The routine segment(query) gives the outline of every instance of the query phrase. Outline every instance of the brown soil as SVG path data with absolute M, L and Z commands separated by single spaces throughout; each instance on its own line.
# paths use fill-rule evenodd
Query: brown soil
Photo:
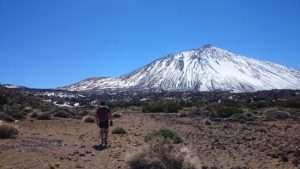
M 100 151 L 93 148 L 93 146 L 99 143 L 97 126 L 92 123 L 83 123 L 79 120 L 68 119 L 68 120 L 59 119 L 46 121 L 35 121 L 26 120 L 14 125 L 19 129 L 20 133 L 16 139 L 0 140 L 0 169 L 72 169 L 76 168 L 97 169 L 128 169 L 126 162 L 126 155 L 144 145 L 144 134 L 150 131 L 161 128 L 168 128 L 176 130 L 185 140 L 185 144 L 198 155 L 203 165 L 209 168 L 214 167 L 228 169 L 242 167 L 257 169 L 297 169 L 297 164 L 300 168 L 300 133 L 298 129 L 300 128 L 300 123 L 296 121 L 256 122 L 247 123 L 225 122 L 206 122 L 202 119 L 181 118 L 170 115 L 123 114 L 121 118 L 114 120 L 114 127 L 123 127 L 128 133 L 124 135 L 114 135 L 110 134 L 110 143 L 111 147 Z

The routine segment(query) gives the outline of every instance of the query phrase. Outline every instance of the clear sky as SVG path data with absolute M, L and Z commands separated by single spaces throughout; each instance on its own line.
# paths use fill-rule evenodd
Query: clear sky
M 0 82 L 24 85 L 31 87 L 46 88 L 56 87 L 72 83 L 92 76 L 116 76 L 127 73 L 169 53 L 199 47 L 208 43 L 248 56 L 271 61 L 300 69 L 300 0 L 0 0 Z

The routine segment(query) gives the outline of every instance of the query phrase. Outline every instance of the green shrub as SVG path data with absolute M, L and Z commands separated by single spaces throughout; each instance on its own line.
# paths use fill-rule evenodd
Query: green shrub
M 14 118 L 20 120 L 25 118 L 26 117 L 26 113 L 18 111 L 14 112 L 10 112 L 9 115 L 10 115 Z
M 250 103 L 249 106 L 250 108 L 257 109 L 269 107 L 271 106 L 271 103 L 263 100 L 258 101 L 253 103 Z
M 7 99 L 4 95 L 0 95 L 0 106 L 6 104 L 7 103 Z
M 8 122 L 13 122 L 15 119 L 10 115 L 6 113 L 2 112 L 0 112 L 0 120 L 2 120 Z
M 36 119 L 41 120 L 51 120 L 52 118 L 50 113 L 37 113 L 36 115 Z
M 256 119 L 256 117 L 253 113 L 247 112 L 243 113 L 233 114 L 230 118 L 235 121 L 252 121 Z
M 5 125 L 0 125 L 0 139 L 2 139 L 15 138 L 18 134 L 18 130 L 15 128 L 11 126 Z
M 127 134 L 127 133 L 125 129 L 120 127 L 117 127 L 112 130 L 112 134 Z
M 146 134 L 144 138 L 145 142 L 147 142 L 158 139 L 166 140 L 170 140 L 171 141 L 175 144 L 178 144 L 183 142 L 183 139 L 174 131 L 167 129 L 161 129 L 158 131 L 154 131 L 150 133 Z
M 295 108 L 300 108 L 300 100 L 298 99 L 288 99 L 290 100 L 280 102 L 278 103 L 277 104 L 282 107 Z
M 181 108 L 180 104 L 176 103 L 178 102 L 166 101 L 168 102 L 160 101 L 156 101 L 158 102 L 153 102 L 143 105 L 142 111 L 146 113 L 152 112 L 153 113 L 163 112 L 168 113 L 177 113 Z
M 64 118 L 68 118 L 72 117 L 72 114 L 69 110 L 65 109 L 58 109 L 53 111 L 53 116 L 56 117 Z
M 146 113 L 152 112 L 155 113 L 160 112 L 164 112 L 164 105 L 160 102 L 152 102 L 154 103 L 150 103 L 143 105 L 142 111 Z
M 235 114 L 242 114 L 244 111 L 242 109 L 234 107 L 224 107 L 218 110 L 214 113 L 214 116 L 222 118 L 228 118 Z
M 281 111 L 269 111 L 265 112 L 265 118 L 268 120 L 284 120 L 290 118 L 291 118 L 291 114 L 289 112 Z
M 236 100 L 224 99 L 223 101 L 222 99 L 222 104 L 227 107 L 239 107 L 240 105 L 241 104 L 237 101 Z
M 38 114 L 35 112 L 33 112 L 29 114 L 29 117 L 32 118 L 37 118 Z
M 167 102 L 163 105 L 165 106 L 164 112 L 169 113 L 177 113 L 178 111 L 179 109 L 180 111 L 181 107 L 178 103 L 174 102 Z

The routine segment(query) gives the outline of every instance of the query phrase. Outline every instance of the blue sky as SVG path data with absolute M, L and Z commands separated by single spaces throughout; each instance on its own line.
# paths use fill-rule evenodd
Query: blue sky
M 300 63 L 300 0 L 294 0 L 0 0 L 0 82 L 17 84 L 41 88 L 52 88 L 72 83 L 88 77 L 99 76 L 117 76 L 131 71 L 167 54 L 187 49 L 196 48 L 208 43 L 248 56 L 271 61 L 300 69 Z

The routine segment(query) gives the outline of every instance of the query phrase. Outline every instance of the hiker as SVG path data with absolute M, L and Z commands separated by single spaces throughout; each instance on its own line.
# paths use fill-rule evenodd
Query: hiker
M 96 116 L 96 120 L 97 124 L 100 129 L 101 145 L 102 146 L 106 147 L 108 144 L 108 138 L 109 126 L 112 126 L 113 124 L 111 112 L 109 108 L 105 103 L 106 102 L 101 102 L 99 108 L 97 109 Z

